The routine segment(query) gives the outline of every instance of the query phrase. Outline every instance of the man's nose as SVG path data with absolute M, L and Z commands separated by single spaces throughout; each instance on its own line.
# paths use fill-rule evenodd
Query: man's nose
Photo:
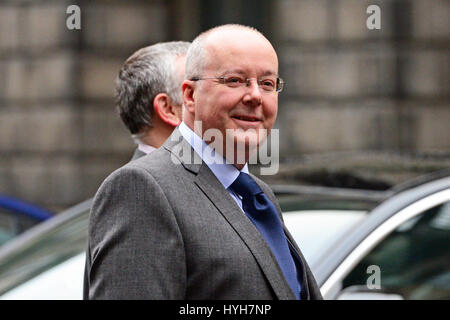
M 246 88 L 245 86 L 246 92 L 246 93 L 244 97 L 244 102 L 254 104 L 255 106 L 261 104 L 262 98 L 262 94 L 257 79 L 247 79 Z

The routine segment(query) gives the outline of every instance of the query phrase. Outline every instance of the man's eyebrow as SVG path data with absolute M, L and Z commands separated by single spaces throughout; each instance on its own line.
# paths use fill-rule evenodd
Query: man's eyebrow
M 271 75 L 278 76 L 278 73 L 271 70 L 269 70 L 265 71 L 262 75 L 263 76 L 269 76 Z
M 246 72 L 241 69 L 232 69 L 230 70 L 226 70 L 221 73 L 221 76 L 226 75 L 232 73 L 236 74 L 237 72 L 237 74 L 246 75 Z
M 220 76 L 226 75 L 231 73 L 243 75 L 248 75 L 246 74 L 248 73 L 241 69 L 230 69 L 232 70 L 227 70 L 221 73 Z M 269 76 L 271 75 L 278 76 L 278 73 L 273 71 L 274 70 L 266 70 L 259 76 Z

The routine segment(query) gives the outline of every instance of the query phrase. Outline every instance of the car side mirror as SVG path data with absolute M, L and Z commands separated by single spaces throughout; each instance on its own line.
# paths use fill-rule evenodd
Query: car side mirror
M 336 299 L 339 300 L 404 300 L 403 296 L 397 293 L 388 292 L 381 289 L 370 289 L 365 286 L 350 286 L 341 291 L 338 295 Z

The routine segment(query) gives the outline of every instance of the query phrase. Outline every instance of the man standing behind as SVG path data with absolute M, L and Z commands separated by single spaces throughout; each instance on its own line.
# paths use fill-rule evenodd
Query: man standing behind
M 139 49 L 127 59 L 120 70 L 116 80 L 115 96 L 117 108 L 122 121 L 131 133 L 137 147 L 131 160 L 137 159 L 159 148 L 182 120 L 182 97 L 181 86 L 184 79 L 186 54 L 190 43 L 182 41 L 159 43 Z M 86 268 L 84 282 L 84 298 L 87 298 L 88 290 L 87 270 Z M 88 251 L 86 264 L 88 268 L 90 255 Z
M 185 57 L 189 46 L 189 42 L 176 41 L 160 43 L 140 49 L 128 58 L 122 67 L 116 80 L 116 103 L 121 119 L 131 133 L 133 138 L 138 146 L 133 154 L 133 160 L 151 152 L 162 145 L 182 119 L 182 104 L 181 85 L 184 79 Z
M 248 172 L 247 161 L 263 140 L 259 132 L 270 131 L 276 118 L 278 103 L 278 94 L 284 82 L 278 77 L 278 61 L 276 53 L 269 41 L 261 34 L 252 28 L 236 25 L 225 25 L 207 31 L 196 38 L 188 51 L 186 65 L 186 79 L 182 86 L 184 103 L 183 121 L 161 148 L 149 156 L 133 161 L 111 174 L 104 182 L 97 193 L 91 213 L 89 230 L 88 285 L 90 299 L 320 299 L 321 295 L 313 276 L 302 254 L 282 222 L 280 208 L 269 187 Z M 208 129 L 222 134 L 222 143 L 213 148 L 203 138 Z M 194 159 L 179 154 L 179 150 L 192 150 Z M 241 148 L 235 148 L 235 144 L 244 148 L 244 161 L 239 161 Z

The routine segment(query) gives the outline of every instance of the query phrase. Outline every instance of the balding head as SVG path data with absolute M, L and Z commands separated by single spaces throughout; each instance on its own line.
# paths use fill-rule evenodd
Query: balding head
M 254 41 L 260 41 L 264 42 L 271 47 L 275 56 L 277 55 L 271 44 L 264 36 L 264 35 L 254 28 L 237 24 L 227 24 L 210 29 L 202 33 L 194 39 L 186 55 L 186 79 L 190 79 L 201 76 L 204 72 L 205 68 L 213 61 L 215 56 L 217 56 L 217 51 L 220 51 L 226 44 L 231 42 L 236 43 L 240 38 L 243 43 L 247 43 L 251 39 Z
M 220 133 L 215 140 L 214 150 L 225 157 L 240 170 L 265 139 L 272 128 L 277 115 L 279 84 L 283 82 L 278 76 L 278 60 L 276 52 L 268 40 L 259 32 L 252 28 L 238 25 L 224 25 L 207 31 L 196 38 L 188 50 L 186 66 L 186 79 L 183 83 L 184 112 L 183 121 L 201 137 L 209 130 Z M 194 123 L 201 124 L 197 129 Z

